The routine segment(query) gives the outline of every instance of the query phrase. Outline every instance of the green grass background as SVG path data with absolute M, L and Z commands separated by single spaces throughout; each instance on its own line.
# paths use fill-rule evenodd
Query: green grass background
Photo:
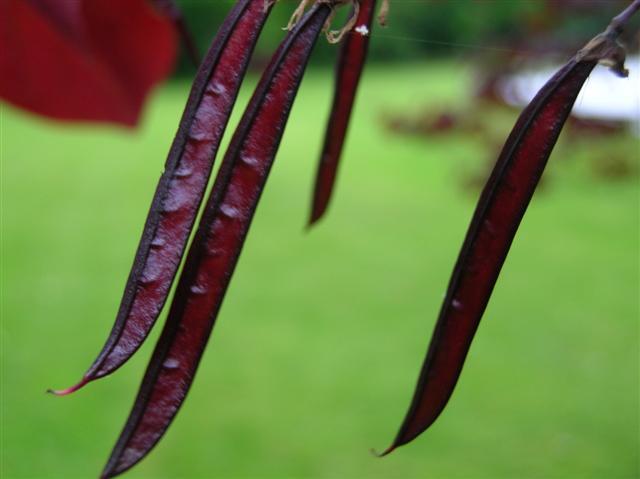
M 304 231 L 312 181 L 332 88 L 331 72 L 312 70 L 303 83 L 276 162 L 200 370 L 185 405 L 169 431 L 150 456 L 127 474 L 131 478 L 616 478 L 639 476 L 639 190 L 638 177 L 616 182 L 596 181 L 586 165 L 588 153 L 609 151 L 610 143 L 587 138 L 572 145 L 561 145 L 551 158 L 545 190 L 536 196 L 519 231 L 469 355 L 461 380 L 444 414 L 426 434 L 382 460 L 372 457 L 368 448 L 384 449 L 394 436 L 406 410 L 450 274 L 478 195 L 460 187 L 463 173 L 477 169 L 488 153 L 478 141 L 454 134 L 428 140 L 388 135 L 378 121 L 385 111 L 416 111 L 423 105 L 465 104 L 471 71 L 453 63 L 368 69 L 350 133 L 336 195 L 327 219 L 311 231 Z M 63 126 L 2 106 L 2 478 L 96 478 L 126 418 L 158 330 L 133 359 L 114 375 L 64 399 L 45 395 L 46 387 L 66 387 L 78 380 L 98 352 L 112 324 L 151 197 L 189 89 L 187 84 L 172 84 L 154 93 L 141 128 L 132 132 L 110 127 Z M 625 138 L 621 147 L 638 161 L 638 139 Z M 506 137 L 515 117 L 496 119 L 494 127 Z

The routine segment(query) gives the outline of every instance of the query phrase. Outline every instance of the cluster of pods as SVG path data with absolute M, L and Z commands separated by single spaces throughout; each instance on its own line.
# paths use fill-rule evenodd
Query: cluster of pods
M 131 412 L 101 477 L 113 477 L 127 470 L 146 456 L 167 430 L 188 393 L 230 281 L 276 153 L 305 68 L 316 40 L 323 31 L 334 41 L 345 33 L 338 61 L 334 100 L 319 164 L 310 219 L 311 224 L 321 219 L 329 203 L 373 24 L 377 0 L 304 0 L 294 15 L 289 30 L 263 74 L 230 142 L 190 244 L 163 330 L 151 358 Z M 624 50 L 615 41 L 631 16 L 640 9 L 640 0 L 634 0 L 602 33 L 594 38 L 551 78 L 521 114 L 502 151 L 481 196 L 459 255 L 417 384 L 413 401 L 395 440 L 383 455 L 416 438 L 436 420 L 453 392 L 474 335 L 518 227 L 566 119 L 585 80 L 600 61 L 624 77 Z M 135 353 L 147 336 L 163 308 L 186 249 L 222 138 L 257 39 L 273 6 L 273 0 L 238 0 L 227 16 L 199 68 L 149 212 L 112 331 L 97 358 L 77 385 L 54 393 L 63 396 L 115 371 Z M 342 4 L 352 4 L 352 17 L 343 33 L 328 30 L 335 9 Z M 380 11 L 384 17 L 387 5 L 383 0 Z

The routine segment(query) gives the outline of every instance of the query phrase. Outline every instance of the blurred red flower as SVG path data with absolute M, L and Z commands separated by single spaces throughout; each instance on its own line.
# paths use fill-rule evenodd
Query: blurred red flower
M 167 77 L 172 70 L 176 54 L 176 34 L 171 20 L 163 16 L 147 0 L 0 0 L 0 98 L 35 113 L 60 120 L 73 121 L 109 122 L 133 126 L 137 124 L 145 98 L 152 87 Z

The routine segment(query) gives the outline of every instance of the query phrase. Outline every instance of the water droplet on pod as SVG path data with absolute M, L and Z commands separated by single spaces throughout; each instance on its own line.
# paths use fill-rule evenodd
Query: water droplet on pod
M 242 155 L 240 157 L 240 161 L 246 165 L 251 167 L 255 167 L 259 166 L 260 163 L 257 157 Z
M 214 95 L 220 95 L 226 92 L 226 88 L 221 83 L 217 82 L 212 82 L 214 83 L 211 83 L 207 86 L 206 91 Z
M 201 129 L 193 130 L 193 129 L 188 132 L 188 139 L 192 141 L 198 142 L 211 141 L 212 139 L 212 132 L 205 129 Z
M 222 204 L 220 208 L 221 213 L 225 216 L 229 218 L 237 218 L 240 214 L 240 210 L 237 208 L 231 205 L 226 204 Z
M 159 248 L 163 247 L 166 243 L 166 241 L 160 237 L 157 236 L 153 238 L 150 244 L 152 248 Z
M 181 363 L 177 360 L 173 358 L 169 358 L 163 362 L 163 367 L 171 370 L 179 368 L 180 364 Z
M 157 276 L 152 275 L 146 272 L 144 272 L 141 277 L 140 280 L 140 284 L 147 285 L 152 283 L 156 281 L 157 280 Z
M 174 176 L 177 178 L 186 178 L 192 175 L 193 173 L 193 168 L 190 167 L 186 165 L 182 165 L 174 172 Z

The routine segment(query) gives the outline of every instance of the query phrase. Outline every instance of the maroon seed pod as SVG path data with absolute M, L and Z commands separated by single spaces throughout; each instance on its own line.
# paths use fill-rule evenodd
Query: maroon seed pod
M 614 20 L 606 32 L 596 37 L 549 80 L 522 113 L 507 140 L 480 198 L 451 278 L 443 305 L 435 327 L 410 408 L 394 442 L 382 455 L 387 454 L 417 437 L 433 423 L 444 409 L 455 387 L 474 336 L 514 237 L 564 124 L 585 81 L 598 62 L 608 64 L 616 72 L 624 76 L 624 51 L 615 41 L 628 17 L 640 8 L 640 0 L 636 0 L 626 11 Z
M 323 149 L 320 158 L 315 183 L 309 227 L 321 218 L 327 209 L 335 183 L 340 159 L 357 90 L 366 59 L 375 10 L 376 0 L 361 0 L 355 28 L 346 36 L 340 54 L 337 65 L 334 97 L 330 116 L 327 125 Z
M 50 392 L 59 395 L 69 394 L 93 380 L 110 374 L 130 358 L 146 338 L 163 307 L 182 257 L 209 178 L 216 154 L 249 60 L 257 39 L 270 11 L 270 5 L 265 6 L 265 0 L 240 0 L 226 18 L 197 74 L 177 132 L 156 190 L 113 328 L 100 354 L 78 384 L 68 389 Z
M 236 264 L 262 191 L 275 156 L 301 79 L 313 47 L 331 10 L 330 6 L 323 3 L 313 7 L 288 35 L 279 48 L 261 79 L 233 137 L 218 174 L 185 263 L 164 329 L 154 351 L 130 415 L 102 475 L 105 479 L 122 473 L 140 461 L 160 439 L 177 413 L 189 390 Z

